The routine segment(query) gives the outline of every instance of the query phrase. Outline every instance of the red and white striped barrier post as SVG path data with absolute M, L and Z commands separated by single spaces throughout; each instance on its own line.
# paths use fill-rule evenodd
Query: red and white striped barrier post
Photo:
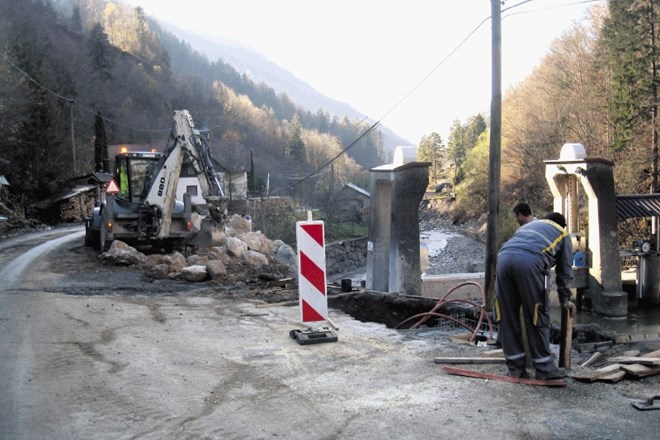
M 299 302 L 301 314 L 301 322 L 306 323 L 324 321 L 330 322 L 328 318 L 325 253 L 324 228 L 324 221 L 312 221 L 311 212 L 308 212 L 308 220 L 296 222 L 296 237 L 297 241 L 298 265 Z

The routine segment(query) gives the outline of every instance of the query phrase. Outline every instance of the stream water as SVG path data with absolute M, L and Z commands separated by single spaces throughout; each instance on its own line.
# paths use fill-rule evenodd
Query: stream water
M 601 329 L 618 335 L 627 334 L 642 334 L 655 335 L 656 339 L 660 334 L 660 306 L 648 307 L 640 306 L 634 302 L 630 302 L 627 317 L 614 319 L 605 317 L 592 313 L 583 311 L 576 314 L 574 324 L 584 324 L 593 323 L 599 325 Z

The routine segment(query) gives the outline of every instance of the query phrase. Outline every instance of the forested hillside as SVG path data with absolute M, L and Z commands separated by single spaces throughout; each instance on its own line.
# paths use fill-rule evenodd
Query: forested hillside
M 331 188 L 349 180 L 367 187 L 365 168 L 383 163 L 381 140 L 378 131 L 367 132 L 368 125 L 344 118 L 332 118 L 322 108 L 314 113 L 302 109 L 287 96 L 242 74 L 221 59 L 209 60 L 147 18 L 141 10 L 102 0 L 20 1 L 0 0 L 0 37 L 3 53 L 0 63 L 0 171 L 11 183 L 0 192 L 3 202 L 23 208 L 53 193 L 61 181 L 95 170 L 94 144 L 99 142 L 97 114 L 101 115 L 108 143 L 133 142 L 144 143 L 167 136 L 172 110 L 188 108 L 199 126 L 209 128 L 214 151 L 238 157 L 242 151 L 254 152 L 256 193 L 270 176 L 270 189 L 281 194 L 293 194 L 310 201 L 327 196 Z M 503 94 L 501 212 L 506 217 L 517 200 L 527 201 L 540 215 L 553 207 L 543 160 L 557 158 L 564 142 L 584 143 L 589 156 L 613 160 L 617 194 L 658 192 L 658 79 L 660 4 L 657 0 L 615 0 L 606 7 L 595 5 L 589 22 L 578 22 L 562 35 L 530 76 Z M 431 162 L 432 184 L 441 179 L 452 184 L 457 208 L 462 216 L 478 217 L 487 211 L 488 115 L 476 115 L 465 121 L 456 121 L 445 141 L 436 132 L 425 136 L 420 144 L 420 158 Z M 298 181 L 339 155 L 339 160 L 299 186 Z M 636 223 L 631 234 L 644 235 L 647 224 Z M 338 154 L 349 145 L 349 156 Z
M 660 3 L 656 0 L 618 0 L 608 2 L 608 9 L 596 5 L 591 11 L 591 19 L 573 26 L 554 42 L 548 54 L 526 79 L 505 93 L 503 101 L 502 140 L 501 213 L 505 222 L 515 225 L 511 217 L 511 208 L 518 201 L 527 201 L 540 216 L 552 209 L 552 196 L 545 178 L 545 160 L 557 159 L 564 143 L 583 143 L 589 157 L 603 158 L 614 162 L 616 194 L 641 194 L 658 191 L 658 97 L 660 49 L 657 34 L 660 24 Z M 477 115 L 465 122 L 457 121 L 452 128 L 446 145 L 437 135 L 424 137 L 419 148 L 429 157 L 445 154 L 453 164 L 451 173 L 443 175 L 455 186 L 456 206 L 465 216 L 478 217 L 487 212 L 489 131 Z M 647 221 L 629 221 L 622 224 L 624 235 L 637 238 L 650 236 Z
M 94 171 L 98 161 L 94 156 L 95 143 L 147 143 L 168 136 L 173 109 L 189 109 L 198 127 L 210 130 L 212 151 L 216 157 L 234 157 L 245 151 L 253 151 L 255 176 L 255 193 L 263 189 L 268 178 L 271 194 L 296 194 L 313 200 L 315 195 L 326 196 L 331 187 L 348 181 L 365 182 L 364 168 L 382 164 L 382 145 L 378 130 L 368 131 L 369 125 L 344 118 L 331 118 L 321 108 L 314 114 L 301 108 L 284 94 L 277 94 L 268 85 L 254 82 L 221 60 L 210 60 L 194 52 L 189 45 L 166 32 L 148 18 L 140 8 L 131 8 L 118 2 L 101 0 L 26 0 L 22 1 L 0 0 L 0 37 L 3 53 L 0 63 L 0 172 L 11 184 L 3 190 L 3 203 L 24 209 L 53 193 L 68 179 Z M 300 185 L 295 182 L 325 164 L 349 146 L 348 155 L 342 155 L 333 164 L 332 173 L 324 172 Z

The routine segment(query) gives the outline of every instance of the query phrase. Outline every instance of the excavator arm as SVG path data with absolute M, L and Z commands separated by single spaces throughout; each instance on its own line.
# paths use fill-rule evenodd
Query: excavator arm
M 161 160 L 157 174 L 152 180 L 146 200 L 146 205 L 160 207 L 162 221 L 159 233 L 160 237 L 168 237 L 170 229 L 172 214 L 174 208 L 176 191 L 183 161 L 186 153 L 190 159 L 194 170 L 200 183 L 202 194 L 207 204 L 213 225 L 209 225 L 205 227 L 216 226 L 223 223 L 227 215 L 228 199 L 225 195 L 220 181 L 213 165 L 208 145 L 195 127 L 191 114 L 186 110 L 179 110 L 174 112 L 171 132 L 167 147 Z

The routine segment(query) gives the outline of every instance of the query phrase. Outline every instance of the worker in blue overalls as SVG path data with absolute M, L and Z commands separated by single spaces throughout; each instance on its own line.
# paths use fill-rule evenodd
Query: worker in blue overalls
M 550 320 L 549 313 L 548 282 L 550 269 L 555 266 L 555 277 L 560 304 L 564 307 L 568 307 L 571 294 L 569 286 L 573 278 L 572 263 L 572 245 L 565 227 L 567 222 L 561 213 L 551 213 L 545 219 L 531 222 L 520 227 L 508 241 L 503 244 L 498 255 L 496 274 L 496 309 L 500 322 L 501 340 L 509 376 L 516 377 L 527 377 L 526 367 L 526 355 L 523 343 L 520 316 L 521 305 L 532 362 L 536 371 L 535 378 L 543 380 L 558 379 L 566 376 L 566 369 L 557 366 L 550 350 Z

